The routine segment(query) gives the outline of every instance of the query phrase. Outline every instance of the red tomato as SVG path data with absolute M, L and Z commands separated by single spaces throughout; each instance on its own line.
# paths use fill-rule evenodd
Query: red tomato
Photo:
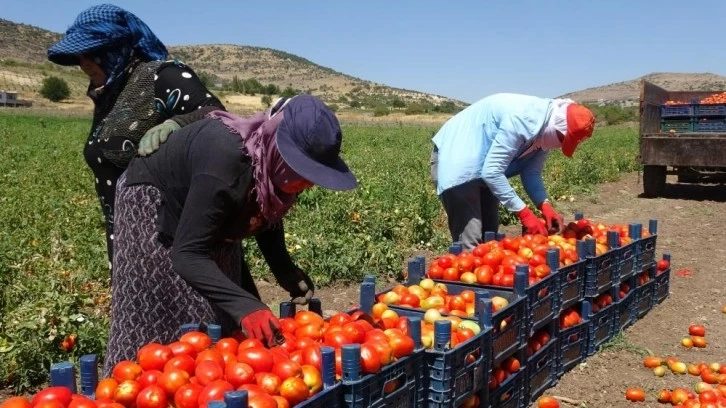
M 174 356 L 187 355 L 191 357 L 191 358 L 195 358 L 197 353 L 195 347 L 191 344 L 187 342 L 181 341 L 178 341 L 171 343 L 167 346 L 173 351 Z
M 361 372 L 365 374 L 372 374 L 376 373 L 380 370 L 381 366 L 381 358 L 378 354 L 377 350 L 372 344 L 368 343 L 363 343 L 360 347 L 361 368 Z
M 48 387 L 43 389 L 34 395 L 30 403 L 34 406 L 42 402 L 47 402 L 54 401 L 66 406 L 70 403 L 72 395 L 70 389 L 65 387 L 56 386 L 54 387 Z
M 382 341 L 386 343 L 388 343 L 388 336 L 380 329 L 373 329 L 373 330 L 366 332 L 364 339 L 365 342 L 369 342 L 373 340 L 377 340 Z
M 552 397 L 548 396 L 541 396 L 537 401 L 537 408 L 559 408 L 560 406 L 559 401 Z
M 98 382 L 95 391 L 95 396 L 97 400 L 101 400 L 105 399 L 112 400 L 115 391 L 118 386 L 118 382 L 112 378 L 104 378 Z
M 30 408 L 33 406 L 28 399 L 24 397 L 16 396 L 17 397 L 12 397 L 0 403 L 0 408 Z M 307 387 L 306 390 L 307 393 Z
M 184 370 L 176 368 L 171 368 L 163 373 L 157 382 L 157 385 L 166 391 L 170 395 L 174 395 L 179 388 L 188 383 L 190 378 L 190 374 Z
M 204 360 L 197 364 L 194 374 L 200 385 L 205 386 L 211 383 L 216 380 L 223 379 L 224 377 L 224 373 L 223 366 L 221 366 L 215 362 L 208 360 Z
M 240 345 L 238 349 L 238 354 L 240 350 L 255 347 L 260 347 L 264 348 L 265 346 L 261 341 L 261 340 L 254 338 L 249 338 L 251 339 L 246 339 L 240 342 Z
M 255 383 L 251 383 L 253 384 L 245 384 L 239 387 L 238 386 L 238 390 L 243 390 L 248 392 L 248 399 L 261 394 L 266 394 L 266 392 L 259 386 Z
M 186 342 L 192 345 L 197 353 L 198 353 L 210 347 L 212 344 L 211 338 L 205 333 L 197 331 L 192 331 L 183 334 L 179 340 L 183 342 Z
M 270 372 L 274 364 L 272 353 L 268 349 L 260 347 L 251 347 L 253 348 L 243 349 L 238 352 L 238 361 L 249 365 L 256 372 Z
M 692 336 L 698 336 L 702 337 L 705 336 L 706 332 L 705 326 L 704 326 L 700 324 L 691 324 L 688 329 L 689 334 Z
M 189 383 L 180 387 L 174 394 L 174 404 L 176 408 L 197 408 L 198 404 L 198 400 L 200 395 L 203 388 L 201 385 Z
M 626 390 L 625 394 L 626 398 L 628 401 L 639 402 L 645 401 L 645 393 L 642 389 L 638 388 L 630 388 Z
M 353 343 L 362 343 L 365 338 L 365 330 L 362 325 L 358 322 L 350 322 L 343 325 L 343 331 Z
M 168 403 L 166 393 L 162 388 L 155 385 L 151 385 L 141 390 L 136 399 L 136 406 L 139 408 L 167 408 Z
M 221 368 L 225 368 L 225 363 L 223 355 L 218 351 L 214 349 L 206 349 L 197 354 L 197 356 L 194 363 L 198 366 L 201 362 L 206 361 L 210 361 L 215 363 Z
M 415 347 L 415 343 L 409 336 L 405 335 L 395 335 L 390 338 L 389 343 L 393 349 L 394 357 L 399 358 L 412 354 Z
M 230 337 L 226 337 L 221 339 L 214 345 L 214 349 L 220 352 L 220 353 L 227 352 L 235 353 L 236 355 L 240 343 L 234 338 Z
M 158 370 L 151 370 L 145 371 L 141 374 L 137 380 L 139 384 L 142 389 L 148 386 L 157 384 L 159 378 L 162 374 L 162 372 Z
M 303 324 L 298 327 L 295 332 L 295 337 L 300 338 L 308 338 L 312 339 L 316 341 L 322 339 L 323 327 L 324 323 L 320 322 L 312 322 L 307 324 Z
M 224 400 L 224 393 L 229 391 L 233 391 L 234 389 L 232 385 L 226 381 L 222 380 L 216 380 L 204 386 L 199 395 L 198 402 L 200 408 L 206 408 L 208 403 L 209 402 L 215 400 Z
M 272 396 L 265 394 L 259 394 L 249 398 L 248 401 L 248 408 L 278 408 L 277 402 L 275 400 Z
M 37 404 L 33 405 L 33 408 L 67 408 L 63 404 L 58 401 L 52 400 L 50 401 L 41 401 Z
M 96 402 L 84 397 L 85 398 L 76 398 L 72 399 L 68 406 L 68 408 L 96 408 Z
M 294 317 L 294 319 L 299 325 L 303 326 L 312 323 L 317 323 L 321 325 L 324 323 L 322 316 L 321 316 L 314 312 L 310 311 L 302 310 L 303 311 L 298 311 Z
M 240 362 L 236 362 L 227 366 L 225 370 L 225 379 L 229 382 L 236 388 L 244 384 L 249 384 L 254 382 L 254 371 L 252 367 L 248 364 Z
M 188 374 L 193 375 L 196 363 L 194 358 L 186 354 L 181 354 L 174 357 L 167 362 L 164 367 L 164 371 L 168 371 L 172 369 L 180 369 L 187 372 Z
M 266 393 L 271 395 L 275 395 L 279 394 L 279 388 L 282 382 L 282 378 L 272 373 L 265 372 L 261 373 L 255 373 L 255 380 L 258 386 L 260 386 Z
M 310 392 L 306 384 L 302 378 L 294 377 L 289 377 L 284 380 L 280 386 L 279 393 L 283 397 L 293 406 L 305 401 L 310 396 Z
M 323 337 L 323 343 L 334 348 L 339 348 L 343 345 L 352 343 L 351 339 L 344 333 L 341 328 L 341 330 L 330 332 L 329 330 Z
M 162 345 L 158 343 L 150 343 L 141 347 L 138 352 L 136 360 L 143 370 L 158 370 L 160 371 L 164 369 L 164 365 L 174 356 L 173 350 L 167 346 Z
M 426 276 L 432 279 L 442 279 L 444 274 L 445 268 L 440 267 L 438 264 L 431 264 Z
M 116 389 L 114 393 L 114 401 L 128 407 L 132 406 L 136 401 L 137 396 L 141 390 L 141 388 L 138 382 L 134 380 L 127 380 L 120 383 Z
M 297 377 L 302 378 L 302 370 L 301 365 L 291 360 L 283 360 L 274 364 L 272 372 L 281 378 L 284 379 L 292 377 Z
M 337 313 L 330 317 L 329 322 L 330 326 L 341 326 L 348 322 L 352 321 L 352 319 L 349 314 L 341 312 Z
M 309 346 L 302 350 L 303 364 L 311 365 L 315 367 L 319 370 L 321 369 L 321 364 L 322 356 L 320 348 L 317 344 L 312 346 Z
M 115 365 L 112 371 L 112 375 L 114 379 L 120 383 L 127 380 L 136 380 L 141 374 L 143 370 L 141 366 L 134 362 L 127 360 L 125 360 L 120 362 Z

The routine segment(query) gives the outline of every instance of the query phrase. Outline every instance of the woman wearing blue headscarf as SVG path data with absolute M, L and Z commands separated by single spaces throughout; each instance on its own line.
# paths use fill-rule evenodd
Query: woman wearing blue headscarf
M 94 103 L 93 123 L 84 148 L 84 158 L 95 175 L 95 185 L 105 219 L 109 267 L 111 269 L 113 256 L 113 225 L 116 183 L 132 158 L 138 154 L 146 155 L 156 150 L 171 132 L 199 119 L 212 110 L 225 109 L 221 102 L 209 92 L 191 68 L 176 61 L 166 61 L 168 54 L 167 49 L 144 22 L 130 12 L 110 4 L 102 4 L 82 11 L 60 41 L 50 47 L 48 51 L 49 60 L 59 65 L 78 66 L 89 76 L 90 82 L 87 93 Z

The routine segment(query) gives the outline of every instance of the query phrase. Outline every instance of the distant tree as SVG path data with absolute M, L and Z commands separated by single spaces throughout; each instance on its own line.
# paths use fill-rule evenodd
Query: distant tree
M 272 102 L 272 97 L 269 95 L 263 95 L 261 98 L 261 103 L 265 105 L 269 108 L 271 106 Z
M 289 86 L 282 91 L 280 95 L 281 97 L 290 98 L 299 94 L 300 90 L 292 88 L 293 87 Z
M 406 109 L 404 113 L 407 115 L 421 114 L 425 113 L 425 108 L 422 104 L 416 103 L 411 103 Z
M 377 105 L 374 110 L 374 117 L 385 116 L 389 114 L 390 114 L 390 110 L 388 106 L 382 105 Z
M 280 88 L 277 85 L 273 84 L 268 84 L 265 88 L 265 89 L 264 93 L 267 95 L 279 95 L 281 91 L 280 92 Z
M 329 107 L 331 111 L 336 112 L 339 110 L 339 106 L 336 104 L 329 104 L 328 107 Z
M 392 103 L 392 106 L 395 108 L 404 108 L 406 107 L 406 103 L 400 99 L 399 98 L 395 98 Z
M 257 79 L 251 78 L 246 80 L 242 82 L 243 88 L 243 92 L 250 95 L 254 96 L 258 93 L 264 93 L 265 88 Z
M 44 79 L 40 90 L 40 94 L 44 97 L 48 99 L 53 102 L 58 102 L 70 98 L 70 91 L 69 87 L 67 83 L 64 79 L 53 76 L 49 76 Z
M 235 92 L 243 92 L 244 90 L 243 81 L 238 78 L 237 75 L 234 75 L 232 80 L 230 84 L 230 90 L 234 91 Z
M 361 105 L 360 101 L 356 100 L 351 100 L 349 104 L 350 107 L 353 108 L 360 108 L 361 106 Z

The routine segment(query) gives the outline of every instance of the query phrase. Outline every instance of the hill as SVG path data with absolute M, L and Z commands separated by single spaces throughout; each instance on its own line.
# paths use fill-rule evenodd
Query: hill
M 641 80 L 644 79 L 668 90 L 699 91 L 713 91 L 726 90 L 726 76 L 709 73 L 652 73 L 635 79 L 573 92 L 560 96 L 573 99 L 579 102 L 596 102 L 601 101 L 607 103 L 619 102 L 624 104 L 637 102 L 639 98 Z
M 188 45 L 168 46 L 171 58 L 176 58 L 190 65 L 200 74 L 209 79 L 209 85 L 231 104 L 254 104 L 256 109 L 261 104 L 259 93 L 244 96 L 229 87 L 236 79 L 240 81 L 253 79 L 265 86 L 272 84 L 281 90 L 288 88 L 313 94 L 327 102 L 347 106 L 371 108 L 381 104 L 401 108 L 415 104 L 419 104 L 442 111 L 455 111 L 467 105 L 463 102 L 443 96 L 397 88 L 347 75 L 317 64 L 299 56 L 275 49 L 226 44 Z M 73 98 L 80 104 L 86 103 L 84 94 L 88 83 L 87 79 L 78 68 L 57 67 L 46 60 L 46 49 L 62 35 L 41 28 L 0 19 L 0 89 L 16 90 L 28 96 L 36 96 L 44 77 L 52 74 L 64 78 L 71 87 Z

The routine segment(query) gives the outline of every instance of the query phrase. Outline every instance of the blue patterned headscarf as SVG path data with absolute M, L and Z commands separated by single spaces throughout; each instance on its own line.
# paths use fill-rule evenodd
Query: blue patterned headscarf
M 91 55 L 103 70 L 107 77 L 106 85 L 111 84 L 122 75 L 124 70 L 134 57 L 145 61 L 162 60 L 167 58 L 168 52 L 163 43 L 159 40 L 145 23 L 133 14 L 119 7 L 109 4 L 102 4 L 87 9 L 79 14 L 62 39 L 48 49 L 48 60 L 60 65 L 79 65 L 79 55 Z

